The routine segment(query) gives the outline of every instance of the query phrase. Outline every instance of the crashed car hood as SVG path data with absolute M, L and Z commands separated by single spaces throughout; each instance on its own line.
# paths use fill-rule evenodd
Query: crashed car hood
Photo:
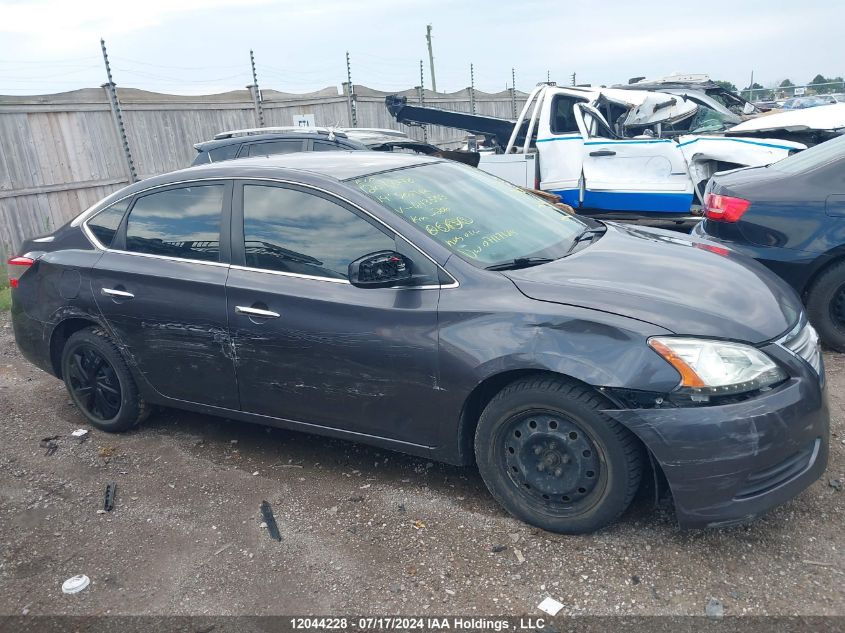
M 728 130 L 728 134 L 782 130 L 796 132 L 812 130 L 829 131 L 845 131 L 845 103 L 838 103 L 797 110 L 791 110 L 762 115 L 748 120 L 733 127 Z
M 732 339 L 756 344 L 776 338 L 787 332 L 799 319 L 802 309 L 799 297 L 787 284 L 757 263 L 740 255 L 678 233 L 653 229 L 645 229 L 607 223 L 608 229 L 602 237 L 574 254 L 543 265 L 505 272 L 525 296 L 538 300 L 578 306 L 618 314 L 654 324 L 677 334 Z

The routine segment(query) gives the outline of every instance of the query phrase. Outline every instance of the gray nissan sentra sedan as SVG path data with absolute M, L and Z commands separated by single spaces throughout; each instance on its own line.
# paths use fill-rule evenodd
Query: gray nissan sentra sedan
M 675 234 L 574 217 L 481 171 L 447 161 L 408 155 L 340 152 L 288 155 L 199 166 L 145 180 L 109 196 L 51 235 L 27 241 L 10 263 L 15 338 L 26 359 L 65 381 L 72 399 L 92 425 L 105 431 L 125 431 L 142 421 L 155 404 L 358 441 L 456 464 L 476 464 L 492 495 L 513 515 L 548 530 L 567 533 L 595 531 L 623 514 L 651 463 L 666 476 L 682 526 L 723 526 L 749 520 L 798 494 L 820 476 L 827 464 L 829 419 L 819 345 L 795 292 L 763 267 L 724 249 Z

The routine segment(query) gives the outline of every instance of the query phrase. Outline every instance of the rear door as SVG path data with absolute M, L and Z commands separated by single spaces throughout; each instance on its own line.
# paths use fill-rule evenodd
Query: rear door
M 601 114 L 594 108 L 585 104 L 576 104 L 574 108 L 576 121 L 584 141 L 582 148 L 583 168 L 579 202 L 582 207 L 607 211 L 688 213 L 693 197 L 692 181 L 687 170 L 686 162 L 676 142 L 669 139 L 649 138 L 617 139 Z
M 98 308 L 119 344 L 129 353 L 140 372 L 156 391 L 169 398 L 235 409 L 238 404 L 233 362 L 227 327 L 225 285 L 228 272 L 228 229 L 231 207 L 232 181 L 212 180 L 163 187 L 137 195 L 108 249 L 93 268 L 92 282 Z
M 434 404 L 437 386 L 437 308 L 440 290 L 436 265 L 388 229 L 339 198 L 309 188 L 259 181 L 247 181 L 236 184 L 232 237 L 233 265 L 227 284 L 229 321 L 236 354 L 241 406 L 247 412 L 421 444 L 434 442 L 438 417 Z M 353 287 L 348 280 L 348 263 L 360 257 L 379 250 L 398 250 L 412 259 L 414 273 L 422 275 L 416 287 L 366 289 Z

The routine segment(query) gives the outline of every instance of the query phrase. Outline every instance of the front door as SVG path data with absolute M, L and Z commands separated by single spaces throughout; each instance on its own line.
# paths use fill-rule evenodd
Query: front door
M 338 198 L 306 188 L 248 181 L 236 185 L 232 236 L 233 264 L 227 284 L 229 322 L 235 348 L 240 399 L 243 411 L 305 423 L 422 444 L 434 443 L 437 419 L 432 396 L 437 388 L 437 306 L 440 293 L 436 266 L 388 230 Z M 418 288 L 360 289 L 348 282 L 348 263 L 360 257 L 379 250 L 398 250 L 411 258 L 413 272 L 422 274 Z
M 93 292 L 99 309 L 119 344 L 127 351 L 140 372 L 156 391 L 169 398 L 233 409 L 238 409 L 237 391 L 227 325 L 225 286 L 228 269 L 228 249 L 221 245 L 221 226 L 228 226 L 231 203 L 231 182 L 210 181 L 157 189 L 137 197 L 112 242 L 92 271 Z
M 585 104 L 576 104 L 574 108 L 575 118 L 584 141 L 582 146 L 583 166 L 579 203 L 582 208 L 624 212 L 688 213 L 693 200 L 693 187 L 684 158 L 676 142 L 670 139 L 649 138 L 617 139 L 600 113 L 594 108 Z

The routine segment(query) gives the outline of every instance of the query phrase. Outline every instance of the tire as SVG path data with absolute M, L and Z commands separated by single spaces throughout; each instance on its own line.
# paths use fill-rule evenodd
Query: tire
M 613 522 L 627 509 L 639 486 L 643 470 L 644 452 L 640 443 L 631 432 L 601 413 L 606 404 L 595 391 L 578 383 L 557 378 L 529 377 L 510 384 L 495 396 L 482 413 L 475 434 L 475 453 L 479 471 L 492 496 L 512 515 L 530 524 L 552 532 L 570 534 L 593 532 Z
M 101 328 L 92 327 L 75 332 L 67 341 L 62 351 L 61 365 L 64 381 L 73 402 L 90 423 L 98 429 L 108 432 L 121 432 L 136 427 L 148 414 L 148 408 L 140 394 L 126 363 L 115 344 Z
M 832 266 L 826 270 L 814 281 L 807 294 L 807 312 L 810 321 L 817 330 L 822 341 L 825 345 L 839 352 L 845 352 L 845 260 Z

